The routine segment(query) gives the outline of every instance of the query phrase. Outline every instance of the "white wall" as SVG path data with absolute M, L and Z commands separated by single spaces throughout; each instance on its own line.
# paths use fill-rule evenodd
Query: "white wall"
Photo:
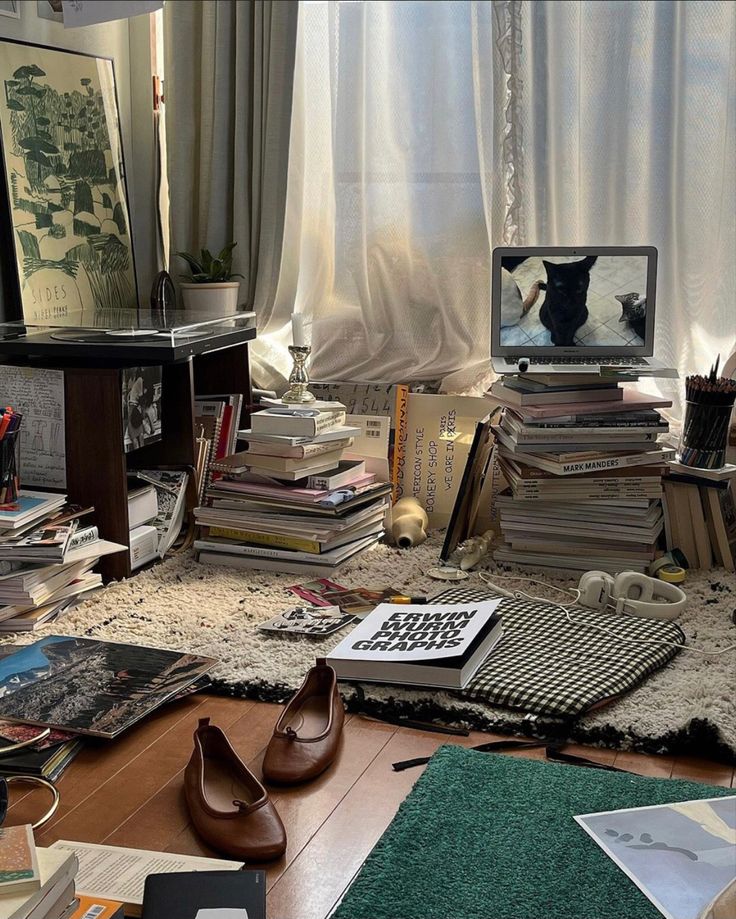
M 156 272 L 153 122 L 151 98 L 149 19 L 148 15 L 75 29 L 64 29 L 63 24 L 38 17 L 36 0 L 20 0 L 21 16 L 19 20 L 0 15 L 0 37 L 17 39 L 45 45 L 90 53 L 112 58 L 115 68 L 131 215 L 140 304 L 147 307 L 153 277 Z M 4 304 L 0 304 L 0 315 L 5 316 Z

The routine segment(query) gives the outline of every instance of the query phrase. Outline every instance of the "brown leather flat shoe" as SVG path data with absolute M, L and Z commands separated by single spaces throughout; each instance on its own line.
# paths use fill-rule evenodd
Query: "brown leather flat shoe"
M 313 779 L 324 771 L 336 758 L 344 720 L 344 707 L 338 691 L 335 670 L 319 658 L 316 665 L 310 669 L 301 687 L 285 708 L 276 725 L 263 762 L 263 775 L 266 781 L 279 784 L 297 784 Z
M 186 768 L 184 784 L 186 798 L 193 823 L 200 836 L 213 848 L 238 860 L 265 861 L 279 858 L 286 849 L 286 834 L 281 820 L 264 787 L 237 755 L 222 730 L 209 724 L 209 718 L 202 718 L 194 735 L 194 751 Z

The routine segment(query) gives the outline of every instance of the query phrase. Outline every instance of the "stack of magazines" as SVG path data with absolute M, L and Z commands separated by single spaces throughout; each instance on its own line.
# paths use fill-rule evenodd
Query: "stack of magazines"
M 213 480 L 207 491 L 205 504 L 194 511 L 201 530 L 195 546 L 201 562 L 294 573 L 328 574 L 380 540 L 391 491 L 390 484 L 377 482 L 374 474 L 367 473 L 363 461 L 342 458 L 357 430 L 345 424 L 345 406 L 335 402 L 316 402 L 306 406 L 286 405 L 275 401 L 268 408 L 251 416 L 251 428 L 242 434 L 248 449 L 212 464 Z
M 80 508 L 67 505 L 65 495 L 22 489 L 14 502 L 0 506 L 0 632 L 31 631 L 61 614 L 82 595 L 101 586 L 101 576 L 92 570 L 102 556 L 124 550 L 124 546 L 99 539 L 98 528 L 89 521 L 94 507 Z
M 664 526 L 661 502 L 663 475 L 675 451 L 660 439 L 668 433 L 668 424 L 657 410 L 672 403 L 623 388 L 621 378 L 592 374 L 522 374 L 494 383 L 489 396 L 505 407 L 495 431 L 499 467 L 509 486 L 495 500 L 504 544 L 494 553 L 495 560 L 539 567 L 616 572 L 624 569 L 644 572 L 657 553 L 657 543 Z

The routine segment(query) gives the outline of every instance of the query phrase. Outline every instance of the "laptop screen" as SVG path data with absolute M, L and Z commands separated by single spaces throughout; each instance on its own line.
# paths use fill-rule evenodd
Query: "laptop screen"
M 653 350 L 653 322 L 656 275 L 656 250 L 650 247 L 624 248 L 586 248 L 574 249 L 520 249 L 506 248 L 494 250 L 493 271 L 492 354 L 517 354 L 526 356 L 563 354 L 594 355 L 610 354 L 651 355 Z

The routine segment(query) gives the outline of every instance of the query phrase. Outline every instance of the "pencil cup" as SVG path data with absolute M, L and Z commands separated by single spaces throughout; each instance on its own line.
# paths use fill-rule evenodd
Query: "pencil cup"
M 686 410 L 679 451 L 679 462 L 695 468 L 718 469 L 725 465 L 732 406 L 727 404 L 711 404 L 687 400 Z

